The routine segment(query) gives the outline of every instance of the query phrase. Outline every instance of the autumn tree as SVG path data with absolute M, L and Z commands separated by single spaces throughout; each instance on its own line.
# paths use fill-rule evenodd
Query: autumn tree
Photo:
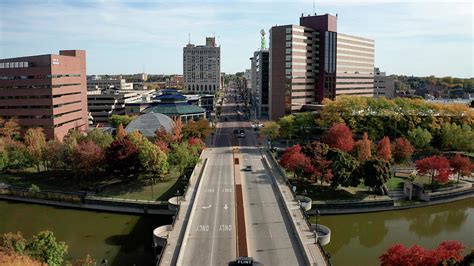
M 382 138 L 377 146 L 377 155 L 382 159 L 389 162 L 391 159 L 391 148 L 390 139 L 386 136 L 383 138 Z
M 93 175 L 104 163 L 105 159 L 105 155 L 103 150 L 93 141 L 88 140 L 78 143 L 74 150 L 73 155 L 73 165 L 76 170 L 82 174 L 82 176 L 90 178 L 92 173 Z
M 280 125 L 277 123 L 273 121 L 266 121 L 268 122 L 264 122 L 264 126 L 263 127 L 260 131 L 260 134 L 265 137 L 270 141 L 270 146 L 272 146 L 272 144 L 273 140 L 274 140 L 280 136 Z
M 172 130 L 172 142 L 178 143 L 182 141 L 183 136 L 182 132 L 183 124 L 180 117 L 175 117 L 177 118 L 173 119 Z
M 333 177 L 332 169 L 331 167 L 332 161 L 328 160 L 327 160 L 322 156 L 316 155 L 312 160 L 313 171 L 312 175 L 316 178 L 316 182 L 318 178 L 319 180 L 321 185 L 323 185 L 323 182 L 330 183 L 330 182 Z
M 203 140 L 199 138 L 191 138 L 187 141 L 191 148 L 192 147 L 196 148 L 197 153 L 199 153 L 205 148 L 205 144 Z
M 0 137 L 0 172 L 8 167 L 8 154 L 5 142 L 2 137 L 1 139 Z
M 455 156 L 450 159 L 449 163 L 452 169 L 453 173 L 457 174 L 457 182 L 459 183 L 460 176 L 470 176 L 474 168 L 474 165 L 468 157 L 462 156 L 460 154 L 456 154 Z
M 197 128 L 199 134 L 195 137 L 201 138 L 199 139 L 205 140 L 210 133 L 211 132 L 211 128 L 208 120 L 203 118 L 201 119 L 200 119 L 196 122 Z
M 430 175 L 430 184 L 433 184 L 434 181 L 441 183 L 446 183 L 449 179 L 451 172 L 449 161 L 445 157 L 441 156 L 431 156 L 416 161 L 416 169 L 420 175 Z
M 113 141 L 114 139 L 110 133 L 108 133 L 96 128 L 94 128 L 94 129 L 88 132 L 84 139 L 88 141 L 92 141 L 102 149 L 106 149 Z M 123 125 L 122 128 L 123 130 Z
M 334 124 L 326 133 L 322 141 L 330 146 L 329 147 L 341 150 L 341 151 L 348 152 L 352 151 L 354 145 L 354 141 L 351 130 L 344 124 Z
M 130 177 L 130 175 L 137 172 L 140 167 L 139 155 L 139 151 L 137 147 L 125 136 L 124 138 L 114 140 L 108 148 L 107 147 L 106 154 L 107 166 L 109 167 L 111 172 L 117 172 L 125 177 Z
M 364 132 L 363 137 L 363 138 L 355 143 L 355 147 L 359 161 L 363 162 L 371 158 L 371 146 L 372 142 L 368 137 L 368 136 L 367 132 Z
M 122 124 L 119 124 L 116 129 L 115 138 L 115 140 L 120 140 L 124 139 L 127 135 L 127 133 L 124 128 Z
M 38 173 L 40 170 L 40 166 L 43 161 L 44 157 L 44 152 L 46 145 L 46 137 L 42 128 L 30 128 L 25 132 L 24 140 L 28 153 L 30 157 L 30 161 L 36 166 Z
M 383 186 L 392 176 L 392 172 L 390 163 L 382 159 L 375 158 L 373 159 L 367 160 L 360 166 L 362 167 L 361 172 L 364 180 L 364 184 L 370 188 L 374 188 L 374 190 Z
M 112 126 L 116 128 L 120 125 L 121 125 L 124 127 L 125 127 L 135 118 L 127 115 L 120 115 L 114 114 L 109 118 L 109 122 Z
M 326 144 L 322 142 L 318 141 L 313 141 L 313 142 L 302 147 L 302 152 L 307 156 L 310 158 L 313 158 L 317 156 L 324 157 L 328 154 L 329 150 L 329 146 Z
M 306 172 L 311 172 L 312 170 L 311 160 L 307 157 L 301 152 L 301 146 L 298 144 L 288 148 L 283 154 L 279 162 L 282 167 L 293 172 L 296 177 L 302 177 L 302 174 Z
M 26 167 L 30 165 L 29 155 L 28 151 L 26 147 L 22 142 L 18 141 L 8 138 L 3 138 L 6 151 L 8 155 L 8 164 L 7 168 L 10 169 L 20 169 Z
M 54 170 L 59 170 L 64 162 L 65 164 L 63 153 L 63 143 L 56 138 L 53 139 L 48 141 L 46 145 L 44 153 L 44 157 L 47 167 L 48 168 Z
M 186 123 L 186 124 L 182 126 L 182 132 L 183 138 L 188 139 L 192 137 L 196 137 L 200 134 L 199 133 L 197 122 L 193 121 L 195 120 L 191 120 Z M 171 140 L 170 141 L 171 143 Z
M 448 240 L 442 242 L 439 246 L 431 250 L 415 245 L 409 248 L 401 244 L 396 244 L 392 246 L 383 254 L 379 258 L 382 266 L 402 266 L 425 265 L 457 265 L 457 263 L 461 262 L 463 258 L 464 245 L 457 241 Z
M 157 145 L 163 152 L 168 153 L 170 149 L 170 145 L 172 141 L 172 136 L 163 126 L 159 126 L 161 127 L 155 131 L 155 145 Z
M 18 137 L 20 134 L 20 127 L 18 121 L 15 117 L 13 117 L 6 121 L 1 120 L 0 123 L 0 136 L 2 136 L 9 139 Z
M 152 143 L 138 131 L 135 131 L 128 135 L 129 140 L 138 148 L 138 157 L 142 168 L 146 174 L 151 174 L 152 176 L 156 176 L 160 177 L 164 174 L 168 172 L 169 165 L 168 164 L 168 156 L 157 146 Z
M 394 157 L 396 162 L 404 162 L 410 160 L 415 150 L 414 148 L 407 139 L 403 138 L 398 138 L 395 140 L 394 147 Z

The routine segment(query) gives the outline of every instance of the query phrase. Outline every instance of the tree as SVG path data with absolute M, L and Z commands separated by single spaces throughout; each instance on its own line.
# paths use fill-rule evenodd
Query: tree
M 442 242 L 439 246 L 431 250 L 415 245 L 409 248 L 408 248 L 401 244 L 396 244 L 392 246 L 383 254 L 379 258 L 382 266 L 402 266 L 425 265 L 457 265 L 463 258 L 464 245 L 457 241 L 448 240 Z
M 329 183 L 333 177 L 333 175 L 331 167 L 332 161 L 328 160 L 321 156 L 316 155 L 313 159 L 312 161 L 312 165 L 314 170 L 312 175 L 316 178 L 315 181 L 319 178 L 321 185 L 323 185 L 323 182 Z
M 172 135 L 162 126 L 160 126 L 160 128 L 156 130 L 155 135 L 155 145 L 157 145 L 163 152 L 168 153 L 170 149 L 170 144 L 172 141 Z
M 14 116 L 7 121 L 0 120 L 0 135 L 5 137 L 6 138 L 10 138 L 8 139 L 14 138 L 20 135 L 20 127 L 18 121 Z
M 282 167 L 293 172 L 296 177 L 301 177 L 304 172 L 308 173 L 313 171 L 310 159 L 304 155 L 301 151 L 301 146 L 298 144 L 288 148 L 283 154 L 279 162 Z
M 203 118 L 201 119 L 199 119 L 196 123 L 199 134 L 197 137 L 203 140 L 205 140 L 211 131 L 211 128 L 208 120 Z
M 272 144 L 273 140 L 274 140 L 279 137 L 280 133 L 280 125 L 277 123 L 273 121 L 267 121 L 269 122 L 264 122 L 264 126 L 263 127 L 260 131 L 260 135 L 261 134 L 267 138 L 270 142 L 270 146 Z
M 103 165 L 105 160 L 105 156 L 104 152 L 95 142 L 86 140 L 81 142 L 75 147 L 72 158 L 73 164 L 75 169 L 79 172 L 85 177 L 90 177 L 90 175 L 94 173 Z
M 394 157 L 396 162 L 402 162 L 410 160 L 410 159 L 413 154 L 415 149 L 414 148 L 407 139 L 403 138 L 398 138 L 395 140 L 394 147 Z
M 5 142 L 2 137 L 1 139 L 0 137 L 0 172 L 8 167 L 8 154 Z
M 173 119 L 172 132 L 172 142 L 181 142 L 183 136 L 182 132 L 183 124 L 179 116 L 178 118 Z
M 296 127 L 295 126 L 295 116 L 293 115 L 287 115 L 279 119 L 278 123 L 280 127 L 280 133 L 282 137 L 287 139 L 292 140 L 292 139 L 296 132 L 295 131 Z
M 332 171 L 333 177 L 331 181 L 331 187 L 335 188 L 340 185 L 345 187 L 352 186 L 358 186 L 360 183 L 361 176 L 359 172 L 359 161 L 357 160 L 349 154 L 340 150 L 335 149 L 330 151 L 328 155 L 330 160 L 332 161 Z
M 29 128 L 26 132 L 24 137 L 24 141 L 27 148 L 28 153 L 30 157 L 30 161 L 37 167 L 37 171 L 40 172 L 40 166 L 44 159 L 44 151 L 46 147 L 46 138 L 42 128 Z
M 197 163 L 198 159 L 198 156 L 194 155 L 191 148 L 187 142 L 183 142 L 181 143 L 175 143 L 171 144 L 171 151 L 169 155 L 169 159 L 170 165 L 173 165 L 177 167 L 181 175 L 182 174 L 183 174 L 185 169 L 189 167 L 193 166 Z
M 196 122 L 193 120 L 189 120 L 182 128 L 182 132 L 183 138 L 188 139 L 192 137 L 197 137 L 199 134 L 198 126 Z M 171 143 L 171 140 L 170 141 Z
M 21 232 L 16 232 L 18 233 L 5 233 L 0 235 L 0 249 L 9 253 L 17 253 L 22 254 L 24 251 L 26 247 L 27 243 L 26 239 L 22 236 Z
M 106 149 L 113 141 L 114 140 L 113 136 L 109 133 L 108 133 L 96 128 L 95 128 L 86 134 L 85 140 L 90 141 L 92 141 L 102 149 Z M 123 130 L 123 125 L 122 128 Z
M 67 245 L 63 242 L 57 242 L 54 234 L 50 231 L 41 231 L 30 240 L 25 249 L 31 258 L 44 262 L 51 266 L 57 266 L 61 265 L 64 259 L 64 255 L 66 254 L 68 249 Z
M 119 124 L 117 127 L 115 136 L 115 140 L 119 140 L 124 139 L 127 135 L 127 133 L 124 128 L 122 124 Z
M 441 183 L 446 183 L 449 179 L 451 172 L 449 161 L 445 157 L 441 156 L 431 156 L 416 161 L 416 169 L 420 175 L 426 175 L 426 174 L 430 176 L 430 184 L 433 184 L 434 181 Z
M 474 151 L 474 131 L 471 126 L 466 124 L 459 126 L 455 123 L 443 123 L 440 133 L 441 146 L 445 149 L 451 149 L 461 151 Z
M 294 121 L 296 131 L 300 137 L 307 137 L 309 130 L 314 124 L 314 116 L 312 113 L 308 112 L 304 112 L 300 113 L 296 113 Z
M 377 147 L 377 155 L 382 159 L 386 161 L 390 161 L 391 159 L 391 147 L 390 140 L 386 135 L 385 137 L 381 139 Z
M 369 187 L 378 188 L 382 187 L 392 176 L 391 166 L 390 163 L 382 159 L 374 158 L 375 159 L 366 160 L 361 167 L 362 167 L 362 173 L 364 180 L 364 184 Z
M 10 169 L 20 169 L 26 167 L 30 165 L 29 157 L 27 148 L 26 147 L 22 142 L 18 141 L 8 138 L 4 138 L 5 147 L 8 155 L 8 164 L 7 168 Z
M 157 146 L 152 143 L 138 131 L 135 131 L 128 135 L 130 140 L 138 149 L 139 155 L 138 155 L 141 166 L 143 170 L 147 173 L 149 173 L 153 176 L 161 176 L 168 172 L 169 165 L 168 164 L 168 156 Z
M 341 151 L 348 152 L 352 151 L 354 146 L 354 142 L 351 131 L 347 125 L 343 124 L 334 124 L 326 133 L 322 141 L 330 146 L 329 147 L 341 150 Z
M 52 169 L 53 170 L 57 170 L 61 168 L 62 164 L 65 164 L 63 150 L 64 149 L 63 144 L 59 139 L 55 138 L 53 140 L 49 140 L 46 145 L 44 152 L 44 157 L 46 168 Z
M 198 138 L 191 138 L 188 140 L 188 144 L 192 147 L 195 147 L 197 151 L 197 153 L 199 153 L 205 148 L 205 144 L 202 139 Z
M 462 156 L 460 154 L 456 154 L 455 156 L 450 159 L 449 163 L 452 169 L 453 173 L 457 174 L 457 181 L 459 184 L 459 180 L 460 176 L 470 176 L 473 169 L 474 169 L 474 165 L 470 160 L 468 157 Z
M 363 137 L 363 138 L 355 143 L 355 146 L 356 148 L 359 161 L 363 162 L 371 158 L 371 145 L 372 141 L 368 138 L 368 136 L 367 132 L 364 132 Z
M 416 127 L 418 128 L 409 131 L 408 134 L 408 138 L 410 142 L 414 147 L 418 149 L 422 149 L 428 147 L 432 139 L 432 137 L 431 133 L 427 130 L 420 127 Z
M 139 170 L 140 166 L 139 155 L 139 150 L 126 136 L 122 139 L 117 139 L 113 141 L 106 151 L 106 157 L 107 165 L 112 172 L 117 172 L 123 176 L 128 177 L 132 174 Z
M 134 118 L 127 115 L 119 115 L 113 114 L 109 119 L 109 123 L 115 128 L 117 128 L 120 124 L 125 127 L 131 122 Z

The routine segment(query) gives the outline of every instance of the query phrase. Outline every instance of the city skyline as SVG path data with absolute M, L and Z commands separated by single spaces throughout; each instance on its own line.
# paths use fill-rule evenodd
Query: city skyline
M 199 44 L 207 36 L 216 36 L 217 43 L 222 46 L 222 72 L 230 73 L 241 72 L 250 67 L 249 59 L 260 44 L 259 31 L 263 28 L 267 32 L 274 25 L 296 24 L 299 15 L 312 13 L 313 1 L 282 2 L 260 1 L 256 3 L 248 1 L 233 1 L 229 2 L 209 1 L 198 3 L 191 1 L 182 1 L 177 4 L 169 1 L 150 2 L 108 1 L 51 1 L 39 4 L 28 1 L 0 2 L 2 17 L 0 21 L 0 58 L 18 57 L 27 54 L 46 54 L 58 49 L 83 49 L 87 51 L 87 74 L 122 74 L 143 72 L 155 74 L 182 74 L 182 47 L 188 43 L 189 33 L 191 42 Z M 474 77 L 472 41 L 472 3 L 464 1 L 454 3 L 423 1 L 417 3 L 385 1 L 362 1 L 316 1 L 316 14 L 338 14 L 339 30 L 375 40 L 375 65 L 390 74 L 397 74 L 421 76 L 433 75 L 438 76 Z M 51 16 L 51 9 L 55 10 Z

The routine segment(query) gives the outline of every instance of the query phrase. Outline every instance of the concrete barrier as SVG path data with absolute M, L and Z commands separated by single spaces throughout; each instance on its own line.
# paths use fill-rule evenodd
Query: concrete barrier
M 168 201 L 168 209 L 172 211 L 178 211 L 178 206 L 181 205 L 179 204 L 185 200 L 186 199 L 182 196 L 177 196 L 170 198 Z
M 321 224 L 311 224 L 311 229 L 312 231 L 316 231 L 318 240 L 321 245 L 326 245 L 330 242 L 331 234 L 331 229 Z
M 311 210 L 312 206 L 312 199 L 306 196 L 298 195 L 297 194 L 296 199 L 298 201 L 301 207 L 304 211 L 308 211 Z
M 164 226 L 157 227 L 153 232 L 153 243 L 161 247 L 165 246 L 170 232 L 171 232 L 173 228 L 172 225 L 162 225 Z

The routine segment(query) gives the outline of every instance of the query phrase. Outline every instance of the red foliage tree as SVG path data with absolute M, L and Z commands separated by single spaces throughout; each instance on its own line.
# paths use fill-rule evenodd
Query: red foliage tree
M 137 147 L 126 136 L 122 139 L 118 139 L 111 143 L 111 145 L 107 148 L 106 155 L 107 163 L 109 167 L 112 172 L 118 171 L 121 175 L 126 176 L 136 172 L 140 168 L 139 151 Z
M 419 174 L 424 175 L 426 174 L 430 175 L 431 181 L 431 185 L 434 181 L 438 182 L 443 183 L 447 182 L 451 173 L 449 162 L 445 157 L 441 156 L 430 156 L 417 161 L 416 162 L 416 168 Z
M 305 172 L 310 173 L 314 170 L 311 164 L 311 160 L 301 152 L 301 146 L 298 144 L 288 148 L 282 156 L 280 163 L 281 166 L 286 169 L 294 172 L 295 176 L 299 176 Z
M 170 149 L 170 145 L 172 141 L 172 135 L 169 133 L 167 131 L 162 125 L 160 128 L 155 131 L 155 145 L 157 145 L 163 152 L 168 153 Z
M 344 124 L 334 124 L 326 133 L 322 141 L 327 144 L 332 148 L 339 149 L 343 151 L 348 152 L 352 151 L 354 144 L 352 133 L 348 126 Z
M 182 141 L 183 136 L 182 132 L 183 126 L 181 119 L 178 117 L 173 120 L 172 131 L 172 142 L 178 143 Z
M 399 162 L 405 161 L 410 159 L 413 154 L 415 150 L 414 148 L 406 138 L 398 138 L 395 140 L 394 147 L 394 156 L 396 161 Z
M 372 141 L 368 138 L 368 136 L 367 132 L 364 132 L 363 137 L 363 138 L 355 143 L 355 145 L 357 152 L 359 161 L 363 162 L 371 158 L 371 145 Z
M 433 265 L 440 265 L 447 262 L 460 262 L 463 258 L 463 253 L 464 247 L 459 241 L 444 241 L 436 248 L 432 250 L 428 250 L 416 245 L 408 248 L 401 244 L 396 244 L 389 248 L 386 253 L 382 254 L 379 258 L 382 266 L 400 266 Z
M 332 161 L 328 160 L 321 156 L 315 156 L 312 161 L 313 171 L 312 176 L 314 176 L 316 182 L 318 178 L 319 179 L 322 185 L 324 181 L 325 182 L 329 183 L 333 177 L 331 166 Z
M 121 139 L 125 138 L 125 137 L 127 134 L 122 124 L 119 124 L 118 128 L 117 126 L 116 132 L 115 139 Z
M 95 172 L 103 163 L 105 159 L 105 155 L 103 150 L 96 144 L 92 141 L 83 141 L 76 145 L 72 155 L 72 159 L 74 167 L 77 171 L 81 172 L 85 177 L 89 177 L 90 174 Z
M 377 147 L 377 155 L 382 159 L 386 161 L 390 161 L 391 159 L 391 146 L 389 138 L 386 135 L 385 137 L 381 139 Z
M 465 176 L 469 176 L 474 168 L 474 164 L 472 163 L 468 157 L 462 156 L 460 154 L 456 154 L 455 156 L 451 158 L 450 162 L 450 166 L 452 167 L 453 172 L 457 174 L 458 175 L 457 182 L 459 182 L 459 179 L 461 175 Z

